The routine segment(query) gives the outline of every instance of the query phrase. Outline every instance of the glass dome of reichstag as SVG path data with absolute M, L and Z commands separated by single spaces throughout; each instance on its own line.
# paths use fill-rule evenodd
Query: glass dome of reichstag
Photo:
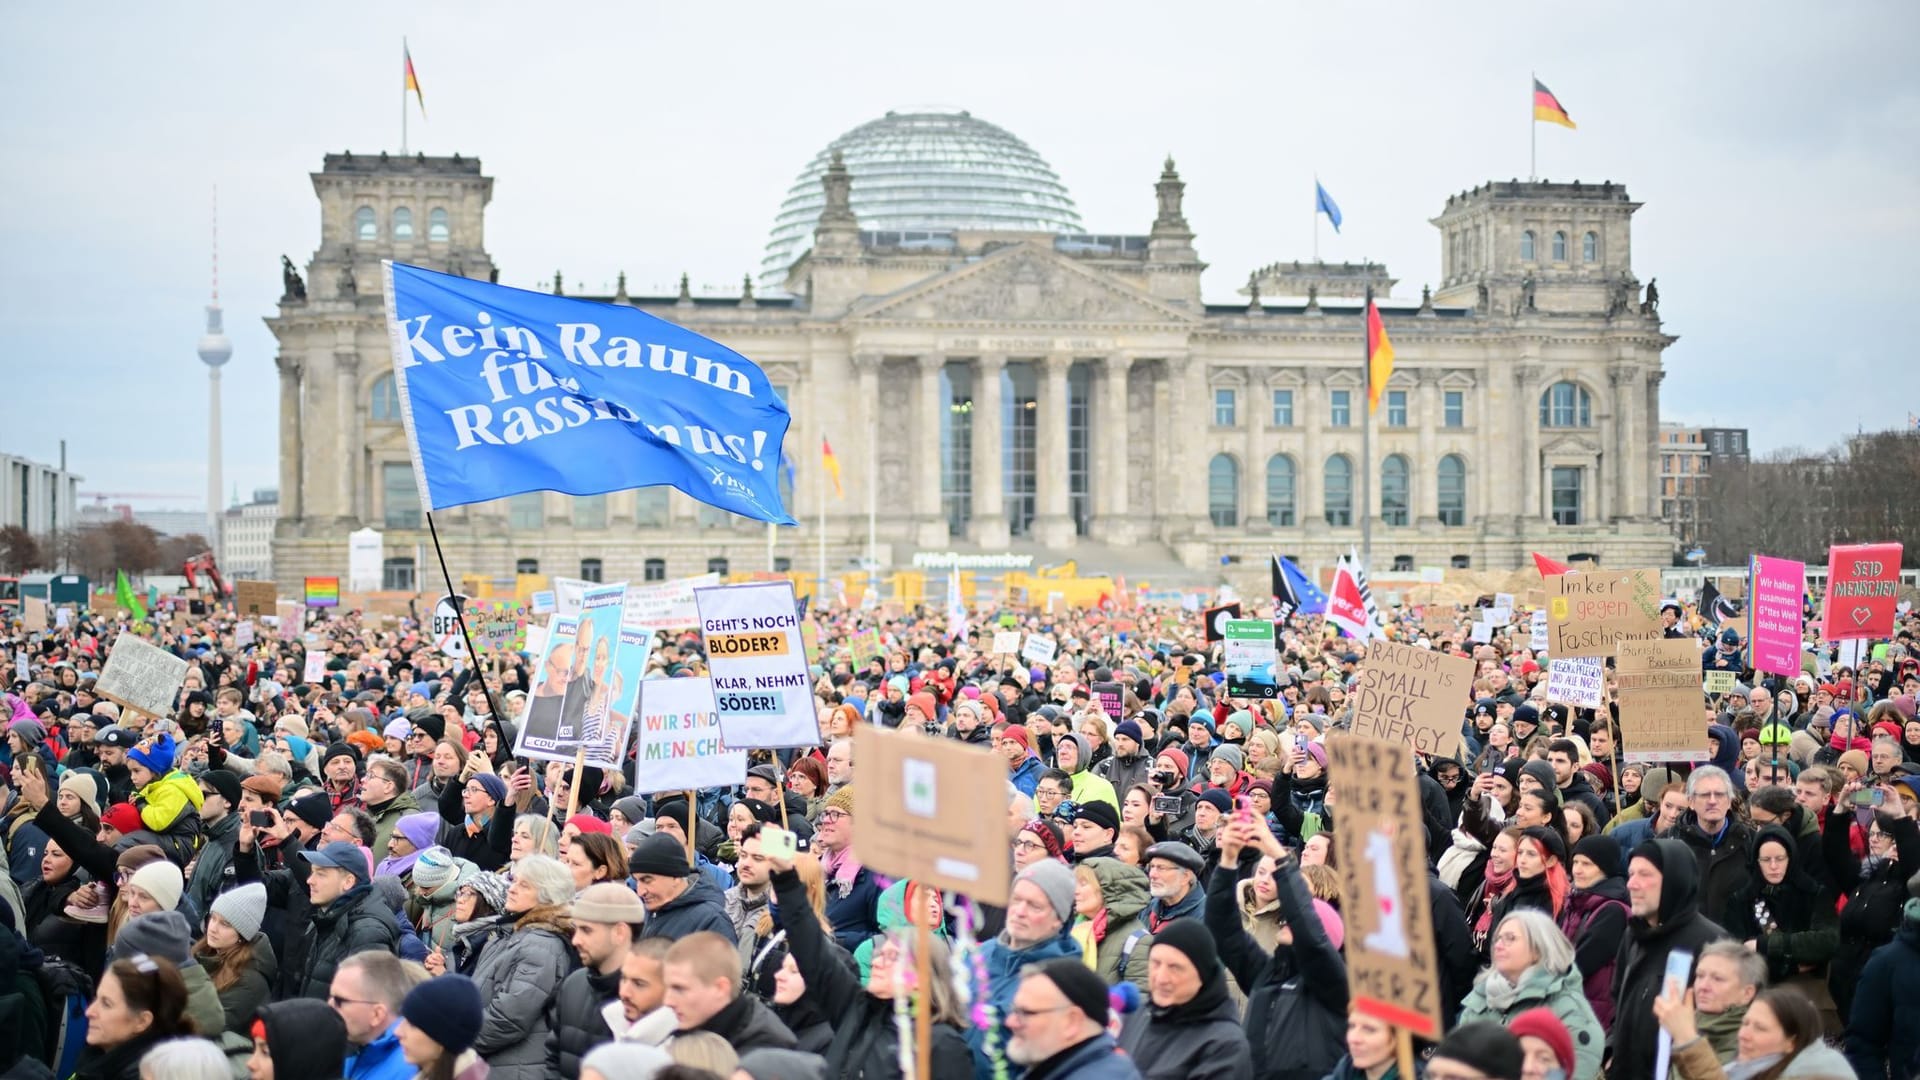
M 1064 232 L 1082 231 L 1079 214 L 1064 185 L 1044 159 L 1016 136 L 967 112 L 916 111 L 887 113 L 838 137 L 814 157 L 791 187 L 773 226 L 762 265 L 762 289 L 779 289 L 790 266 L 811 246 L 812 234 L 825 200 L 820 180 L 838 149 L 852 179 L 851 204 L 862 231 L 937 232 L 958 229 Z M 934 238 L 908 236 L 896 239 L 904 247 Z

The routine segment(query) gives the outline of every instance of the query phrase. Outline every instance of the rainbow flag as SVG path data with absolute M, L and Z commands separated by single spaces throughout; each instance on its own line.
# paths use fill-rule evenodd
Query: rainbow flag
M 1369 414 L 1377 411 L 1385 386 L 1393 371 L 1394 363 L 1394 352 L 1377 307 L 1369 299 L 1366 311 L 1366 323 L 1368 370 L 1368 398 Z
M 1533 81 L 1533 107 L 1535 120 L 1558 124 L 1573 130 L 1577 127 L 1557 98 L 1545 85 L 1536 78 Z
M 410 52 L 403 38 L 404 81 L 403 86 L 403 98 L 405 92 L 410 91 L 414 93 L 423 117 L 425 116 L 424 100 L 417 74 L 410 56 Z
M 840 464 L 824 433 L 822 439 L 822 448 L 823 464 L 832 479 L 836 497 L 844 499 Z
M 304 579 L 304 587 L 305 607 L 338 607 L 340 591 L 339 577 L 308 577 Z

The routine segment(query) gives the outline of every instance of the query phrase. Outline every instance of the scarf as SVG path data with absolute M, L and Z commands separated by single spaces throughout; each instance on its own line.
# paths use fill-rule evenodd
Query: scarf
M 1475 921 L 1474 930 L 1476 941 L 1484 941 L 1491 930 L 1492 913 L 1496 902 L 1513 889 L 1517 879 L 1516 872 L 1512 867 L 1504 873 L 1495 873 L 1489 864 L 1484 881 L 1481 909 Z
M 1482 985 L 1482 989 L 1489 1006 L 1497 1012 L 1503 1015 L 1519 1000 L 1520 988 L 1518 983 L 1510 981 L 1498 971 L 1490 968 Z M 1523 981 L 1526 973 L 1522 972 Z
M 852 848 L 848 847 L 829 853 L 823 862 L 828 878 L 839 897 L 843 899 L 850 894 L 863 867 L 860 861 L 854 856 Z

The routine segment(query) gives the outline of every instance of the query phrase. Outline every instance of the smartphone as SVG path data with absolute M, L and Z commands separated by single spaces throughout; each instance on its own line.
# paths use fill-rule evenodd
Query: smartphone
M 1862 789 L 1854 792 L 1851 798 L 1852 805 L 1856 807 L 1880 807 L 1884 805 L 1885 793 L 1877 789 Z
M 795 832 L 771 826 L 763 826 L 758 834 L 761 842 L 763 855 L 771 859 L 791 860 L 797 855 L 797 838 Z
M 1235 798 L 1235 820 L 1244 823 L 1253 821 L 1253 811 L 1250 797 L 1242 795 Z
M 271 811 L 249 811 L 248 816 L 248 823 L 255 828 L 270 828 L 275 825 L 275 817 Z
M 1151 806 L 1153 813 L 1163 815 L 1179 815 L 1182 811 L 1182 799 L 1176 795 L 1159 795 L 1153 797 Z

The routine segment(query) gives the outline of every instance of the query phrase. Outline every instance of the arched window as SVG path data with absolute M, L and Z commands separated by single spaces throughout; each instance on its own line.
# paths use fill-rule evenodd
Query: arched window
M 1269 525 L 1291 527 L 1296 524 L 1296 471 L 1294 461 L 1284 453 L 1272 456 L 1267 464 L 1266 487 L 1267 504 L 1266 517 Z
M 1208 472 L 1208 493 L 1210 518 L 1215 526 L 1229 527 L 1238 525 L 1238 463 L 1228 454 L 1217 454 L 1210 461 Z
M 355 234 L 360 241 L 369 241 L 378 239 L 378 227 L 376 214 L 372 208 L 364 206 L 356 210 L 354 218 L 355 224 Z
M 371 389 L 369 411 L 370 420 L 376 422 L 397 422 L 402 420 L 400 402 L 394 375 L 388 374 L 382 376 L 375 381 Z
M 1437 470 L 1438 517 L 1443 526 L 1463 526 L 1465 519 L 1466 491 L 1466 467 L 1461 456 L 1448 454 L 1440 459 Z
M 1540 426 L 1554 428 L 1591 427 L 1591 412 L 1590 395 L 1585 389 L 1572 382 L 1561 381 L 1552 385 L 1543 393 L 1540 402 Z
M 449 218 L 448 212 L 443 208 L 435 208 L 430 210 L 429 219 L 428 240 L 436 242 L 444 242 L 448 240 L 450 235 Z
M 1523 261 L 1532 262 L 1535 258 L 1535 235 L 1530 229 L 1522 233 L 1520 241 L 1520 257 Z
M 1589 231 L 1584 234 L 1582 241 L 1582 261 L 1586 263 L 1592 263 L 1597 261 L 1598 238 L 1596 233 Z
M 1408 461 L 1404 456 L 1396 454 L 1383 459 L 1381 470 L 1381 487 L 1382 519 L 1388 526 L 1404 526 L 1410 523 L 1410 482 Z
M 1350 526 L 1353 521 L 1352 491 L 1353 483 L 1353 469 L 1351 461 L 1343 455 L 1337 453 L 1328 459 L 1324 467 L 1324 513 L 1327 524 L 1334 526 Z
M 1567 234 L 1563 231 L 1556 231 L 1553 236 L 1552 245 L 1552 257 L 1554 262 L 1563 262 L 1567 260 L 1568 252 Z
M 410 209 L 406 207 L 398 207 L 393 212 L 393 222 L 392 235 L 395 240 L 411 240 L 414 234 L 413 217 Z

